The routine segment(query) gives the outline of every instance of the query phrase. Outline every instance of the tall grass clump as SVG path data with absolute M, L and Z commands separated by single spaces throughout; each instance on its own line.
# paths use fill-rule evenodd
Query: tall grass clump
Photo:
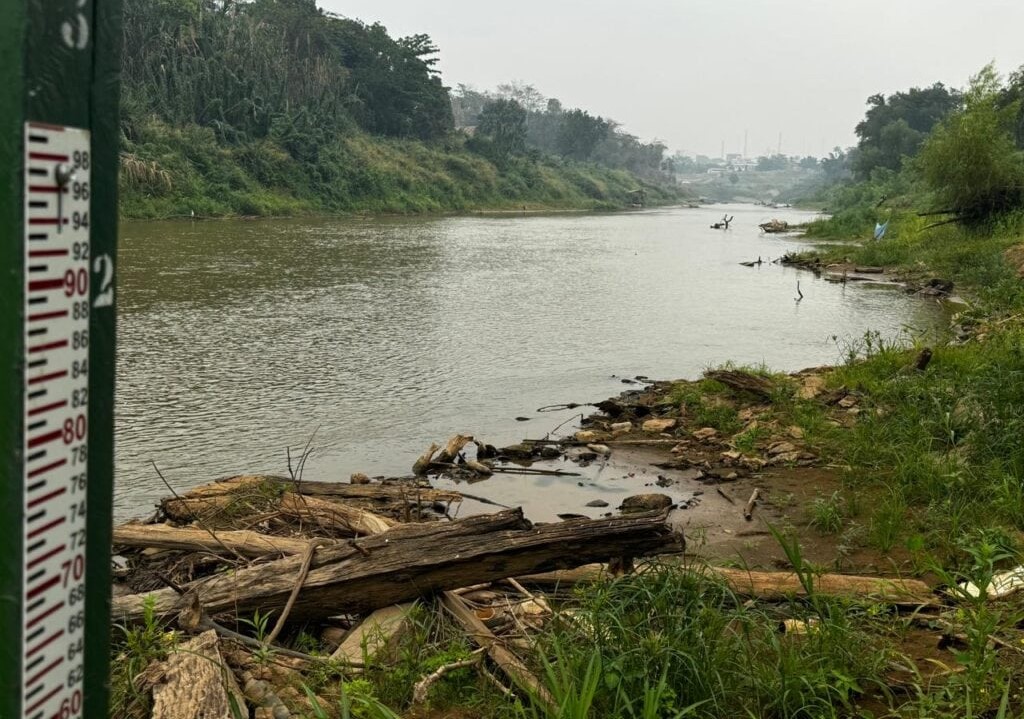
M 580 590 L 572 607 L 558 614 L 550 630 L 540 638 L 543 677 L 558 706 L 553 716 L 652 717 L 815 717 L 827 715 L 833 706 L 845 706 L 877 676 L 880 654 L 854 622 L 848 609 L 822 600 L 813 608 L 790 606 L 815 629 L 796 638 L 779 633 L 780 614 L 742 604 L 721 581 L 698 570 L 673 567 L 662 568 L 605 582 Z M 591 713 L 579 713 L 585 706 Z

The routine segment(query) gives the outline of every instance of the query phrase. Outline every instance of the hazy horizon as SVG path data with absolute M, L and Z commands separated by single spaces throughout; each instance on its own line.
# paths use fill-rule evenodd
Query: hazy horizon
M 784 154 L 821 156 L 835 147 L 855 144 L 854 126 L 864 114 L 867 96 L 941 82 L 958 88 L 991 60 L 1004 76 L 1024 64 L 1024 3 L 996 0 L 971 3 L 917 0 L 828 3 L 794 0 L 726 4 L 709 0 L 634 3 L 625 14 L 624 5 L 603 0 L 551 3 L 523 0 L 513 10 L 460 0 L 444 0 L 427 4 L 405 0 L 383 3 L 366 0 L 317 0 L 323 9 L 369 23 L 380 22 L 396 37 L 426 32 L 440 48 L 440 68 L 445 85 L 465 84 L 484 91 L 513 80 L 532 84 L 545 95 L 615 120 L 646 141 L 661 139 L 674 151 L 713 156 L 743 151 L 745 131 L 749 156 L 773 152 L 780 146 Z

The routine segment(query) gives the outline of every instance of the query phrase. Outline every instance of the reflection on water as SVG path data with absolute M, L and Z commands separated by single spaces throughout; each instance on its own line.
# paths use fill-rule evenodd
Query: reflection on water
M 718 207 L 580 215 L 142 223 L 124 225 L 120 253 L 116 508 L 120 517 L 142 513 L 166 491 L 149 464 L 152 459 L 179 489 L 242 471 L 285 472 L 287 447 L 300 448 L 315 433 L 316 452 L 307 466 L 306 479 L 339 480 L 354 472 L 403 475 L 425 446 L 462 430 L 498 445 L 544 434 L 570 414 L 535 414 L 533 409 L 554 403 L 598 401 L 624 388 L 614 376 L 693 377 L 706 366 L 731 359 L 789 370 L 838 360 L 840 343 L 874 329 L 893 337 L 906 325 L 923 329 L 941 319 L 938 307 L 891 290 L 831 284 L 780 266 L 741 267 L 739 261 L 777 257 L 796 243 L 760 234 L 756 225 L 773 216 L 800 222 L 808 214 L 744 206 L 727 208 L 736 218 L 729 232 L 708 229 L 724 210 Z M 528 515 L 538 520 L 564 510 L 536 478 L 500 477 L 473 488 L 476 493 L 526 504 Z M 797 278 L 806 299 L 795 304 Z

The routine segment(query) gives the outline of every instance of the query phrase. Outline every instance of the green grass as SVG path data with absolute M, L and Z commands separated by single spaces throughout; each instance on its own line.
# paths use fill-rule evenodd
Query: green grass
M 643 186 L 651 204 L 666 204 L 680 199 L 676 190 L 646 183 L 627 172 L 590 164 L 572 163 L 549 157 L 514 157 L 500 167 L 467 150 L 459 138 L 437 143 L 382 138 L 356 133 L 338 137 L 297 158 L 270 138 L 230 145 L 218 140 L 212 130 L 195 126 L 173 127 L 150 119 L 122 149 L 121 210 L 125 218 L 144 219 L 197 216 L 201 217 L 295 215 L 323 213 L 429 213 L 479 210 L 566 209 L 618 209 L 630 205 L 630 192 Z

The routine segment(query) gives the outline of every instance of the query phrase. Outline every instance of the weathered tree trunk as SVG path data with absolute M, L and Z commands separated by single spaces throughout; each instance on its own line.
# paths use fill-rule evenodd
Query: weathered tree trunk
M 749 372 L 732 370 L 709 370 L 704 373 L 705 377 L 719 382 L 737 391 L 745 391 L 764 399 L 770 399 L 774 385 L 769 379 L 755 375 Z
M 435 443 L 431 443 L 427 450 L 414 462 L 412 470 L 415 475 L 422 475 L 426 474 L 431 464 L 434 455 L 438 449 L 438 445 Z
M 162 524 L 136 524 L 128 523 L 115 528 L 113 532 L 113 546 L 154 548 L 189 551 L 204 551 L 219 554 L 237 553 L 247 557 L 259 557 L 278 553 L 284 555 L 301 554 L 308 546 L 309 540 L 270 536 L 247 530 L 236 531 L 220 530 L 215 532 L 216 539 L 203 529 L 189 528 L 177 528 Z
M 224 479 L 192 489 L 186 495 L 166 499 L 161 502 L 161 508 L 165 516 L 173 521 L 188 522 L 205 519 L 223 513 L 246 515 L 257 514 L 270 506 L 276 493 L 286 491 L 328 499 L 387 505 L 400 505 L 408 502 L 445 503 L 462 501 L 458 492 L 400 484 L 362 484 L 315 482 L 294 482 L 288 478 L 270 475 L 243 475 Z
M 517 509 L 455 521 L 397 526 L 384 533 L 316 551 L 306 580 L 290 615 L 294 619 L 328 616 L 346 612 L 365 612 L 439 591 L 540 571 L 572 567 L 615 556 L 638 556 L 682 550 L 681 538 L 666 525 L 664 513 L 641 514 L 597 520 L 578 520 L 532 527 Z M 193 582 L 184 589 L 197 593 L 204 610 L 211 615 L 229 611 L 244 615 L 258 609 L 262 611 L 280 610 L 286 603 L 301 569 L 302 557 L 294 556 Z M 154 597 L 156 614 L 163 616 L 180 611 L 188 602 L 171 589 L 114 598 L 112 611 L 115 621 L 136 621 L 142 617 L 145 596 Z
M 277 507 L 282 514 L 346 536 L 364 536 L 382 533 L 399 523 L 379 516 L 361 509 L 343 504 L 323 500 L 313 497 L 307 497 L 291 492 L 284 492 Z
M 416 501 L 423 502 L 461 502 L 462 494 L 451 490 L 442 490 L 402 483 L 353 485 L 348 483 L 303 482 L 293 489 L 304 496 L 311 496 L 341 500 L 358 500 L 388 502 Z
M 237 707 L 244 707 L 244 700 L 232 674 L 223 661 L 218 648 L 218 640 L 214 631 L 208 631 L 188 641 L 171 654 L 161 668 L 163 672 L 162 681 L 153 689 L 153 706 L 151 715 L 153 719 L 193 719 L 198 716 L 207 719 L 233 719 L 229 694 L 233 695 Z
M 438 463 L 452 463 L 468 442 L 473 441 L 473 436 L 458 434 L 450 438 L 444 447 L 434 461 Z
M 930 587 L 920 580 L 831 574 L 825 574 L 813 577 L 813 590 L 821 595 L 874 599 L 889 604 L 905 606 L 935 605 L 936 600 Z M 639 566 L 637 571 L 701 571 L 723 578 L 735 593 L 742 596 L 768 600 L 778 600 L 807 594 L 798 577 L 794 573 L 752 571 L 719 567 L 679 568 Z M 592 564 L 571 569 L 554 571 L 517 577 L 520 582 L 537 586 L 570 586 L 574 584 L 601 580 L 612 576 L 603 564 Z

